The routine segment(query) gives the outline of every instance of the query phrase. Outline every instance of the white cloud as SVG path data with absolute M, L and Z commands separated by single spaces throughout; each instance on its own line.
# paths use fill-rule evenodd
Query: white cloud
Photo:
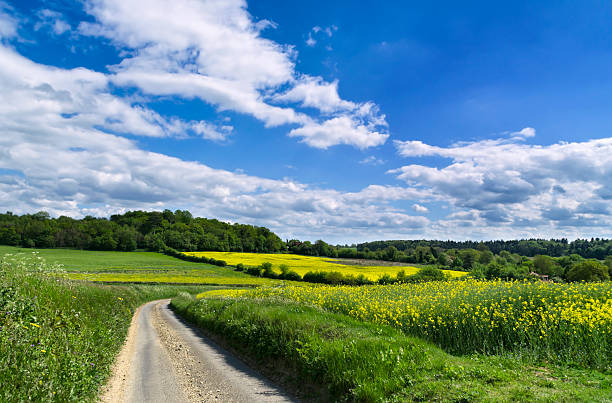
M 357 108 L 359 106 L 352 102 L 341 99 L 338 93 L 338 81 L 326 82 L 320 77 L 303 76 L 291 89 L 284 93 L 275 95 L 273 99 L 278 102 L 300 102 L 303 107 L 310 107 L 315 108 L 327 114 L 339 111 L 349 111 Z
M 0 95 L 0 113 L 14 121 L 25 126 L 35 120 L 41 126 L 49 124 L 62 124 L 79 129 L 102 128 L 115 133 L 156 137 L 164 137 L 168 136 L 183 137 L 191 133 L 219 140 L 222 133 L 229 134 L 231 130 L 216 127 L 210 123 L 199 121 L 186 122 L 176 118 L 166 118 L 147 108 L 110 94 L 108 77 L 103 74 L 82 68 L 66 70 L 40 65 L 32 62 L 6 47 L 0 46 L 0 84 L 2 88 Z M 212 135 L 213 128 L 217 131 L 217 135 Z
M 0 39 L 7 38 L 11 38 L 17 36 L 18 21 L 13 16 L 9 15 L 11 8 L 9 5 L 2 1 L 0 1 Z
M 317 42 L 313 37 L 311 32 L 309 32 L 308 35 L 308 37 L 305 42 L 307 46 L 312 47 L 314 47 L 315 46 Z
M 513 132 L 512 135 L 516 136 L 518 138 L 525 138 L 534 137 L 536 134 L 536 130 L 530 127 L 526 127 L 517 132 Z
M 429 211 L 428 208 L 422 205 L 416 203 L 412 205 L 412 208 L 417 212 L 422 213 L 426 213 Z
M 72 29 L 71 28 L 70 24 L 66 21 L 61 13 L 48 9 L 44 9 L 37 12 L 37 16 L 39 20 L 34 27 L 35 30 L 39 30 L 46 27 L 50 29 L 55 35 L 60 35 Z
M 526 128 L 510 139 L 499 139 L 457 144 L 449 147 L 430 146 L 419 141 L 395 141 L 396 146 L 400 155 L 408 157 L 435 156 L 450 158 L 452 162 L 436 167 L 413 164 L 389 171 L 412 186 L 428 190 L 441 199 L 445 200 L 460 211 L 470 211 L 478 217 L 472 224 L 490 228 L 495 225 L 506 228 L 538 230 L 557 229 L 586 226 L 603 228 L 612 224 L 610 203 L 612 195 L 606 190 L 612 188 L 612 138 L 569 143 L 560 143 L 547 146 L 522 144 L 522 139 L 536 134 L 534 129 Z
M 361 122 L 348 116 L 340 116 L 325 121 L 322 123 L 308 123 L 302 127 L 291 130 L 288 136 L 295 137 L 300 137 L 303 142 L 313 147 L 325 149 L 331 146 L 342 144 L 353 145 L 362 149 L 384 144 L 389 135 L 383 132 L 376 131 L 370 126 L 362 124 Z
M 386 162 L 384 160 L 380 159 L 375 156 L 369 156 L 359 161 L 360 164 L 367 165 L 382 165 Z
M 204 138 L 209 140 L 222 141 L 226 139 L 233 131 L 233 127 L 228 125 L 224 125 L 218 126 L 204 121 L 200 121 L 193 125 L 193 130 Z
M 266 20 L 255 22 L 246 9 L 246 2 L 239 0 L 193 2 L 186 0 L 177 0 L 171 4 L 164 0 L 88 0 L 86 10 L 98 20 L 94 23 L 80 23 L 79 30 L 82 34 L 109 38 L 129 55 L 117 65 L 112 67 L 112 82 L 120 86 L 133 86 L 150 95 L 170 95 L 200 99 L 215 106 L 221 111 L 228 110 L 251 115 L 270 126 L 297 124 L 307 132 L 312 132 L 314 127 L 326 127 L 338 123 L 296 111 L 293 107 L 269 105 L 268 101 L 299 104 L 301 108 L 316 108 L 332 120 L 342 114 L 352 120 L 356 120 L 352 113 L 371 103 L 359 104 L 343 100 L 338 95 L 336 81 L 328 83 L 319 78 L 299 74 L 295 70 L 296 51 L 291 47 L 260 37 L 260 30 L 276 25 Z M 317 130 L 317 137 L 328 136 L 324 141 L 304 142 L 310 145 L 324 143 L 326 148 L 337 144 L 350 144 L 361 148 L 365 144 L 379 144 L 382 129 L 368 122 L 362 122 L 358 136 L 332 135 L 327 130 Z M 336 25 L 312 30 L 329 36 L 338 29 Z M 367 118 L 379 122 L 384 121 L 384 116 L 377 113 Z M 373 138 L 365 142 L 360 138 L 365 135 Z M 354 137 L 358 143 L 350 142 Z
M 337 25 L 332 25 L 324 28 L 320 26 L 314 26 L 308 33 L 307 38 L 305 42 L 307 46 L 313 47 L 319 42 L 315 38 L 316 36 L 325 35 L 330 39 L 338 29 Z M 327 45 L 328 50 L 331 50 L 331 46 Z

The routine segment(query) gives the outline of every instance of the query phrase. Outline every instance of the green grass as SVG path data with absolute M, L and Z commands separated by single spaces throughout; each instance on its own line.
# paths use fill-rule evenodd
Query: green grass
M 241 272 L 237 272 L 228 267 L 221 267 L 207 264 L 188 262 L 176 258 L 153 252 L 126 252 L 104 251 L 90 251 L 66 249 L 31 249 L 6 246 L 0 246 L 0 255 L 7 253 L 28 253 L 35 251 L 50 263 L 62 264 L 68 277 L 72 279 L 105 282 L 160 283 L 197 284 L 250 285 L 259 285 L 274 284 L 275 280 L 253 277 Z
M 27 253 L 35 251 L 50 263 L 59 263 L 63 265 L 65 269 L 69 271 L 76 270 L 85 272 L 146 270 L 144 269 L 157 270 L 196 269 L 203 266 L 200 264 L 187 262 L 158 253 L 152 252 L 126 252 L 104 251 L 93 251 L 66 249 L 38 249 L 20 248 L 8 246 L 0 246 L 0 255 L 7 253 Z
M 34 253 L 17 255 L 5 255 L 0 258 L 0 386 L 0 402 L 38 401 L 95 401 L 99 387 L 108 377 L 111 364 L 123 343 L 135 308 L 146 301 L 174 296 L 181 292 L 197 293 L 212 287 L 176 286 L 147 286 L 143 285 L 109 286 L 68 280 L 57 276 L 58 267 L 47 263 Z
M 224 344 L 246 357 L 263 371 L 297 391 L 301 396 L 319 401 L 359 401 L 366 402 L 389 401 L 572 401 L 610 401 L 612 397 L 612 375 L 590 370 L 579 370 L 553 366 L 543 367 L 530 367 L 514 359 L 495 356 L 472 355 L 459 357 L 451 355 L 424 340 L 404 335 L 398 330 L 388 326 L 358 321 L 347 316 L 323 311 L 316 308 L 282 300 L 267 300 L 206 298 L 198 300 L 192 297 L 180 296 L 172 300 L 172 308 Z

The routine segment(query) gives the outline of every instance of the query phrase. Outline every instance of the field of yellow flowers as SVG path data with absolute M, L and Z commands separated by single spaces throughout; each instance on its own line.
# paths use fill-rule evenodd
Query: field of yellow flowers
M 483 281 L 470 279 L 459 281 L 433 282 L 417 284 L 382 285 L 360 287 L 342 286 L 315 286 L 293 285 L 282 287 L 258 288 L 240 295 L 247 298 L 279 298 L 292 300 L 348 315 L 365 321 L 388 325 L 401 329 L 404 333 L 425 338 L 454 353 L 480 352 L 497 354 L 509 352 L 533 358 L 610 370 L 612 366 L 612 283 L 591 283 L 557 284 L 541 282 L 525 282 Z
M 371 266 L 337 263 L 342 260 L 323 257 L 298 255 L 292 254 L 270 254 L 250 253 L 228 252 L 185 252 L 186 255 L 202 256 L 226 261 L 229 265 L 235 265 L 241 263 L 246 266 L 258 266 L 265 262 L 271 263 L 278 273 L 278 267 L 283 264 L 288 266 L 292 270 L 296 272 L 301 276 L 310 271 L 325 271 L 329 272 L 334 271 L 342 273 L 344 275 L 353 275 L 358 276 L 362 274 L 369 280 L 376 281 L 380 277 L 388 273 L 392 277 L 396 276 L 399 271 L 404 270 L 407 275 L 412 275 L 418 272 L 420 268 L 409 266 Z M 452 277 L 456 277 L 465 276 L 465 272 L 446 270 L 444 272 Z

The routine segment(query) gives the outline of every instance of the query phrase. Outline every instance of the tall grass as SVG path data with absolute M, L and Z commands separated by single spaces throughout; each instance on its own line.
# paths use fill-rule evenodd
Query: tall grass
M 104 286 L 70 281 L 58 276 L 64 270 L 60 265 L 47 263 L 35 253 L 22 254 L 7 254 L 0 258 L 0 386 L 0 402 L 34 401 L 81 401 L 94 400 L 100 386 L 108 376 L 110 366 L 125 338 L 135 307 L 147 300 L 174 296 L 179 291 L 196 292 L 204 287 L 141 286 L 137 287 Z

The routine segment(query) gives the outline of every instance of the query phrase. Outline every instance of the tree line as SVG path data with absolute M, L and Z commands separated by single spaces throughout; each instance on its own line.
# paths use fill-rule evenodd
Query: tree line
M 165 211 L 159 212 L 132 211 L 105 218 L 87 217 L 76 219 L 64 216 L 52 219 L 47 212 L 39 212 L 34 214 L 16 215 L 9 212 L 0 215 L 0 244 L 25 247 L 48 248 L 71 248 L 92 250 L 131 251 L 138 249 L 147 249 L 155 251 L 163 251 L 169 248 L 184 251 L 227 251 L 273 253 L 285 250 L 285 243 L 275 234 L 267 228 L 241 224 L 229 224 L 215 219 L 195 218 L 187 210 Z
M 596 238 L 586 239 L 578 239 L 570 242 L 564 239 L 540 239 L 504 240 L 480 241 L 402 240 L 377 241 L 362 243 L 355 246 L 356 250 L 360 252 L 374 251 L 374 252 L 386 249 L 391 246 L 402 252 L 408 253 L 420 247 L 440 248 L 444 250 L 453 249 L 487 249 L 496 254 L 504 251 L 530 257 L 538 255 L 547 255 L 553 257 L 559 257 L 567 255 L 576 254 L 586 258 L 591 258 L 603 260 L 607 256 L 612 254 L 612 240 Z

